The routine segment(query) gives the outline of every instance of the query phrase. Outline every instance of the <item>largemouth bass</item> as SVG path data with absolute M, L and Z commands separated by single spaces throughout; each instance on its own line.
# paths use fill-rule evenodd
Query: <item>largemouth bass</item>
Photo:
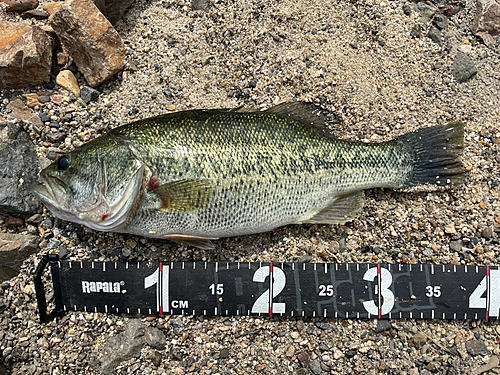
M 388 142 L 378 143 L 349 142 L 323 134 L 323 119 L 314 112 L 311 105 L 299 102 L 281 104 L 266 111 L 216 110 L 196 110 L 173 113 L 138 121 L 113 129 L 106 134 L 61 157 L 41 172 L 42 185 L 34 186 L 34 193 L 54 215 L 61 219 L 79 223 L 96 230 L 118 232 L 183 242 L 203 248 L 211 248 L 213 239 L 264 232 L 289 224 L 312 223 L 338 224 L 354 219 L 363 208 L 363 190 L 377 187 L 406 188 L 422 184 L 449 186 L 463 182 L 464 170 L 459 159 L 463 148 L 464 124 L 457 122 L 418 130 Z

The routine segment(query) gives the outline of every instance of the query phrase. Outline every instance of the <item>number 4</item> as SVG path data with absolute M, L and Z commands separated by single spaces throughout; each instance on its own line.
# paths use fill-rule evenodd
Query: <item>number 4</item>
M 435 297 L 437 298 L 441 296 L 441 286 L 426 286 L 426 291 L 427 289 L 426 296 L 429 297 Z

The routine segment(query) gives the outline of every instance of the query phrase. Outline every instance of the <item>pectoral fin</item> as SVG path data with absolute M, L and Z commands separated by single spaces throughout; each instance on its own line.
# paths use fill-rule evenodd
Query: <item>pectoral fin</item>
M 150 191 L 160 198 L 162 204 L 160 210 L 180 213 L 191 212 L 205 208 L 209 203 L 212 198 L 214 189 L 211 182 L 208 180 L 181 180 L 162 185 Z
M 307 223 L 328 224 L 338 224 L 347 222 L 352 220 L 358 216 L 362 209 L 364 204 L 364 192 L 361 190 L 338 198 L 332 203 L 309 219 L 303 222 Z

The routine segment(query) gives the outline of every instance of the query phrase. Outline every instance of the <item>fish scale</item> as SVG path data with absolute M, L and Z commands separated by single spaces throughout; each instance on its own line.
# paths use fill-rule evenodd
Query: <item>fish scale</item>
M 311 106 L 304 103 L 286 103 L 262 112 L 249 112 L 234 110 L 199 110 L 174 113 L 135 122 L 115 129 L 70 154 L 72 173 L 68 184 L 88 188 L 88 155 L 98 149 L 100 168 L 115 178 L 121 176 L 123 188 L 136 202 L 124 202 L 123 215 L 128 214 L 124 225 L 109 230 L 153 237 L 198 241 L 208 239 L 269 231 L 280 226 L 305 222 L 336 223 L 352 220 L 363 206 L 362 190 L 377 187 L 402 188 L 424 183 L 450 186 L 463 180 L 463 169 L 458 159 L 463 147 L 463 124 L 457 123 L 424 129 L 384 143 L 365 143 L 344 141 L 324 134 L 321 128 L 322 118 L 311 114 Z M 58 171 L 52 166 L 42 173 L 42 179 L 48 179 L 53 172 L 63 182 L 66 171 Z M 118 183 L 100 179 L 100 183 L 119 195 Z M 141 178 L 141 191 L 136 194 L 129 191 L 133 180 Z M 90 226 L 99 228 L 108 216 L 97 216 Z M 119 208 L 109 207 L 111 217 Z M 85 170 L 78 174 L 78 163 Z M 87 176 L 85 181 L 77 182 L 81 176 Z M 79 191 L 79 196 L 86 195 L 91 193 Z M 53 195 L 61 189 L 51 189 Z M 42 200 L 51 194 L 40 195 Z

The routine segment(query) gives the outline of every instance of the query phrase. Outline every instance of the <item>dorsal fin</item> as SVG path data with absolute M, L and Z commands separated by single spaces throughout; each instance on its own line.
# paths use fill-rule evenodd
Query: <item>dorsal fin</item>
M 285 116 L 288 116 L 301 121 L 309 124 L 313 124 L 317 126 L 326 126 L 326 119 L 321 114 L 321 108 L 318 107 L 311 103 L 301 102 L 285 102 L 270 108 L 263 112 L 273 113 Z
M 326 125 L 328 121 L 326 117 L 321 112 L 321 108 L 311 103 L 303 102 L 286 102 L 270 108 L 263 112 L 278 114 L 282 116 L 287 116 L 303 123 L 322 135 L 328 137 L 333 137 L 329 133 Z
M 246 107 L 243 105 L 241 105 L 241 106 L 233 108 L 228 110 L 230 112 L 245 113 L 254 112 L 258 112 L 258 110 L 253 108 L 247 107 Z

